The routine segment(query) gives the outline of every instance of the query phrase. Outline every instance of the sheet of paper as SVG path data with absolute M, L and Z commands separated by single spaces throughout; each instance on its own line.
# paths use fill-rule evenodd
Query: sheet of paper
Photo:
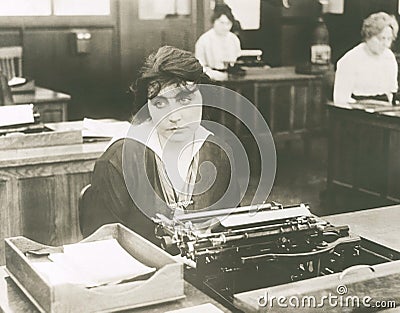
M 218 308 L 214 305 L 210 303 L 207 303 L 203 304 L 186 308 L 176 310 L 165 312 L 166 313 L 205 313 L 203 312 L 212 313 L 223 313 L 223 311 Z
M 245 225 L 263 222 L 273 221 L 283 219 L 301 216 L 311 216 L 311 212 L 305 207 L 297 207 L 293 208 L 289 208 L 285 209 L 253 212 L 238 214 L 232 214 L 221 220 L 221 225 L 227 228 L 241 225 Z
M 111 239 L 92 242 L 64 245 L 64 253 L 54 253 L 49 255 L 49 259 L 53 262 L 47 262 L 35 263 L 35 268 L 48 278 L 50 282 L 54 284 L 65 283 L 83 284 L 87 287 L 93 287 L 108 284 L 115 284 L 123 280 L 132 279 L 153 273 L 156 268 L 149 267 L 138 261 L 120 246 L 116 239 Z
M 107 122 L 86 118 L 84 118 L 83 122 L 82 137 L 104 137 L 111 138 L 119 136 L 120 137 L 125 137 L 131 125 L 128 121 L 119 121 Z
M 34 122 L 33 109 L 33 104 L 27 104 L 25 105 L 16 105 L 0 106 L 0 127 L 4 126 L 8 126 L 21 124 L 32 123 Z

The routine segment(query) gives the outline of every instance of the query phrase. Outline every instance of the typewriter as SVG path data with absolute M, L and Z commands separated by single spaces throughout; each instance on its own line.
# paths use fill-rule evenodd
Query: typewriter
M 185 269 L 185 279 L 215 298 L 228 307 L 233 308 L 233 294 L 341 272 L 347 268 L 360 264 L 378 264 L 400 258 L 400 254 L 392 250 L 388 251 L 351 233 L 348 226 L 335 226 L 312 214 L 307 205 L 284 206 L 276 203 L 265 204 L 228 209 L 190 213 L 175 216 L 172 220 L 160 215 L 155 218 L 156 232 L 164 249 L 172 253 L 178 253 L 194 262 L 195 267 Z

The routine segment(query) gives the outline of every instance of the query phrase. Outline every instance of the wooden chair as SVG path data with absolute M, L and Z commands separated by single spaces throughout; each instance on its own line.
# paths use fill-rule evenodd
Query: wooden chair
M 12 79 L 14 77 L 23 77 L 22 70 L 22 47 L 16 46 L 12 47 L 0 47 L 0 69 L 6 76 L 8 80 Z
M 81 190 L 78 202 L 79 222 L 79 226 L 82 234 L 85 238 L 88 235 L 90 235 L 85 232 L 83 225 L 88 222 L 89 217 L 90 218 L 88 215 L 88 211 L 87 207 L 88 207 L 86 199 L 87 199 L 89 192 L 90 194 L 91 184 L 89 184 L 84 187 Z

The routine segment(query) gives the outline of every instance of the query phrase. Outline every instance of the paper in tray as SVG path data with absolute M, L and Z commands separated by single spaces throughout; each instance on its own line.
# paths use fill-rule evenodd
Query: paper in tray
M 36 262 L 32 263 L 33 267 L 40 273 L 44 275 L 53 285 L 65 283 L 81 284 L 87 287 L 95 287 L 103 285 L 114 284 L 120 283 L 121 281 L 132 280 L 136 278 L 148 278 L 151 274 L 155 272 L 155 268 L 147 266 L 139 261 L 122 248 L 119 244 L 116 239 L 108 239 L 98 241 L 65 245 L 62 253 L 53 253 L 49 255 L 50 262 Z

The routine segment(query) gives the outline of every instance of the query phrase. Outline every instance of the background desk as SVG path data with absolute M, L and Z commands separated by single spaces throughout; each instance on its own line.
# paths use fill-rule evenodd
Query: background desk
M 399 182 L 400 172 L 400 108 L 384 106 L 376 108 L 375 112 L 370 113 L 364 110 L 356 109 L 349 105 L 340 105 L 331 103 L 328 105 L 329 111 L 329 134 L 327 186 L 331 201 L 336 201 L 338 196 L 344 193 L 350 195 L 356 206 L 358 202 L 364 207 L 373 207 L 396 203 L 400 203 L 400 186 Z M 382 112 L 377 111 L 383 109 L 389 110 Z M 336 203 L 336 206 L 344 204 Z
M 68 104 L 71 99 L 69 95 L 44 88 L 39 87 L 35 87 L 34 92 L 28 93 L 14 93 L 13 97 L 15 104 L 22 104 L 33 103 L 39 112 L 41 116 L 41 121 L 46 123 L 51 122 L 56 122 L 67 121 L 67 108 Z
M 90 182 L 91 174 L 96 160 L 106 148 L 107 142 L 97 142 L 71 145 L 11 150 L 0 150 L 0 265 L 5 264 L 4 251 L 4 238 L 13 236 L 22 235 L 44 244 L 57 245 L 78 241 L 80 237 L 78 218 L 78 197 L 82 188 Z
M 246 68 L 246 74 L 243 76 L 230 76 L 220 84 L 235 91 L 246 97 L 256 106 L 267 122 L 275 140 L 290 140 L 302 138 L 307 139 L 306 137 L 310 132 L 318 130 L 324 125 L 326 112 L 325 102 L 326 104 L 325 94 L 323 88 L 323 81 L 321 75 L 313 75 L 297 74 L 294 67 L 260 68 L 255 67 Z

